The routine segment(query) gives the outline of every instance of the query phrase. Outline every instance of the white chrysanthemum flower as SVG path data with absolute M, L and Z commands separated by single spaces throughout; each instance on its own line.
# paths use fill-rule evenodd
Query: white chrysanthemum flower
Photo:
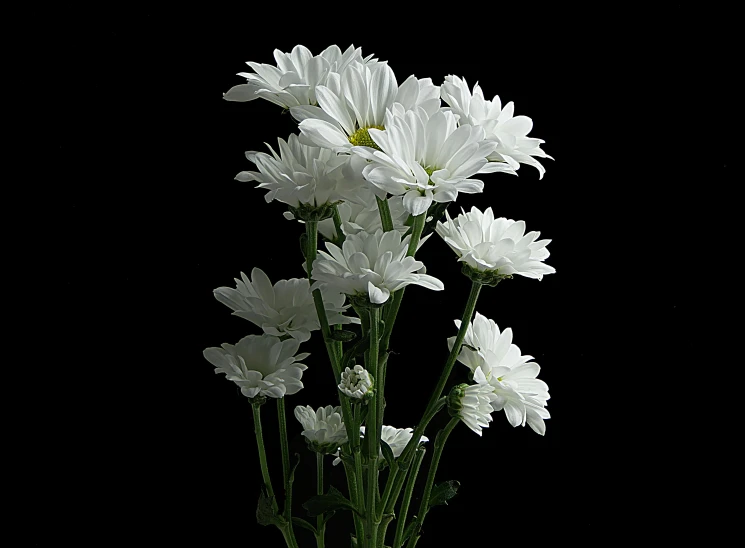
M 299 141 L 297 135 L 291 134 L 287 141 L 278 138 L 280 154 L 278 154 L 268 145 L 271 155 L 262 152 L 248 151 L 245 156 L 258 167 L 260 172 L 242 171 L 234 179 L 244 182 L 253 181 L 261 182 L 256 188 L 266 188 L 270 191 L 264 196 L 267 203 L 275 199 L 293 207 L 303 204 L 318 206 L 350 197 L 354 198 L 358 191 L 366 186 L 365 181 L 349 165 L 350 156 L 337 154 L 329 150 L 303 144 Z
M 359 190 L 357 198 L 358 203 L 346 201 L 336 206 L 341 220 L 342 233 L 346 236 L 363 232 L 374 234 L 378 229 L 382 229 L 382 224 L 376 198 L 372 191 L 364 187 Z M 404 225 L 410 214 L 403 208 L 403 196 L 392 196 L 387 199 L 394 229 L 404 235 L 410 227 Z M 329 240 L 335 240 L 338 236 L 333 219 L 329 218 L 318 223 L 318 231 Z
M 292 338 L 283 341 L 276 337 L 268 335 L 250 335 L 243 338 L 235 345 L 223 344 L 222 348 L 212 347 L 204 350 L 203 355 L 216 368 L 215 373 L 224 373 L 227 379 L 236 383 L 244 395 L 250 398 L 261 396 L 279 398 L 297 393 L 303 386 L 301 380 L 303 372 L 308 367 L 299 362 L 309 356 L 309 353 L 296 354 L 300 343 Z
M 368 371 L 362 366 L 358 364 L 351 369 L 347 366 L 341 375 L 341 381 L 338 387 L 340 391 L 350 398 L 361 399 L 370 391 L 373 383 Z
M 391 448 L 394 458 L 398 458 L 402 453 L 408 443 L 411 439 L 413 434 L 413 428 L 397 428 L 390 426 L 382 425 L 381 432 L 381 440 L 387 443 Z M 420 439 L 420 444 L 430 441 L 426 436 L 422 435 Z M 360 430 L 361 437 L 364 437 L 366 427 L 361 425 Z M 341 462 L 341 458 L 336 458 L 333 462 L 335 466 Z M 382 448 L 379 454 L 380 458 L 384 458 Z M 335 454 L 338 457 L 338 453 Z
M 474 320 L 468 327 L 458 359 L 476 374 L 477 370 L 482 370 L 498 399 L 491 403 L 495 411 L 504 410 L 509 422 L 513 426 L 529 424 L 533 430 L 541 435 L 545 434 L 545 420 L 551 417 L 545 408 L 550 397 L 547 384 L 543 381 L 537 378 L 540 368 L 531 355 L 522 355 L 518 345 L 512 344 L 513 334 L 510 327 L 501 332 L 494 321 L 476 313 Z M 448 345 L 451 351 L 456 337 L 448 338 Z M 460 328 L 461 320 L 455 320 L 456 327 Z
M 254 73 L 238 73 L 238 75 L 246 78 L 248 83 L 235 86 L 222 96 L 225 100 L 243 102 L 261 98 L 285 108 L 301 105 L 312 105 L 316 103 L 316 86 L 326 84 L 330 78 L 338 78 L 338 74 L 351 62 L 367 63 L 372 56 L 363 59 L 360 48 L 349 47 L 344 53 L 336 44 L 331 46 L 315 57 L 305 46 L 296 45 L 290 54 L 275 49 L 274 54 L 277 66 L 248 62 Z
M 537 240 L 540 233 L 535 231 L 525 234 L 525 222 L 502 218 L 495 219 L 491 207 L 482 212 L 473 206 L 468 214 L 464 211 L 453 221 L 446 210 L 446 223 L 437 222 L 436 231 L 458 256 L 458 261 L 464 262 L 477 271 L 495 271 L 502 275 L 519 275 L 540 280 L 546 274 L 555 273 L 555 269 L 542 262 L 550 255 L 546 247 L 551 240 Z
M 439 87 L 434 85 L 430 78 L 417 79 L 413 74 L 399 88 L 394 72 L 386 62 L 367 63 L 351 62 L 340 74 L 338 79 L 329 79 L 326 85 L 316 87 L 318 106 L 299 106 L 291 108 L 291 113 L 299 122 L 299 129 L 306 138 L 315 145 L 341 152 L 347 152 L 355 145 L 372 146 L 368 132 L 370 128 L 383 128 L 387 109 L 397 102 L 405 109 L 420 107 L 431 113 L 440 107 Z
M 362 232 L 348 236 L 341 248 L 329 242 L 325 243 L 328 253 L 320 250 L 312 268 L 312 277 L 315 282 L 311 289 L 327 284 L 329 289 L 350 295 L 365 294 L 372 304 L 381 304 L 386 302 L 391 294 L 401 288 L 411 284 L 419 285 L 434 290 L 441 290 L 445 287 L 441 281 L 429 275 L 416 272 L 424 267 L 422 262 L 406 255 L 411 235 L 407 236 L 402 240 L 399 232 L 378 230 L 373 234 Z
M 441 97 L 459 117 L 459 123 L 483 126 L 487 139 L 493 139 L 499 144 L 489 157 L 489 161 L 505 162 L 511 167 L 510 171 L 518 169 L 520 162 L 537 168 L 541 179 L 546 170 L 534 157 L 553 159 L 540 149 L 541 139 L 527 137 L 534 123 L 528 116 L 514 116 L 514 103 L 510 102 L 502 108 L 499 96 L 494 96 L 492 101 L 486 100 L 479 85 L 475 84 L 472 95 L 465 80 L 451 75 L 446 77 L 441 89 Z
M 248 320 L 262 328 L 265 333 L 280 337 L 286 334 L 304 343 L 310 338 L 310 332 L 321 329 L 308 279 L 295 278 L 279 281 L 273 285 L 267 275 L 260 268 L 254 268 L 251 273 L 251 280 L 241 271 L 241 279 L 235 279 L 236 288 L 220 287 L 213 292 L 217 300 L 233 310 L 233 314 Z M 339 324 L 360 323 L 359 318 L 343 316 L 343 312 L 351 305 L 344 305 L 345 297 L 342 293 L 330 291 L 324 286 L 321 290 L 328 319 L 330 325 Z
M 372 184 L 374 193 L 382 198 L 388 193 L 395 195 L 404 195 L 404 208 L 413 215 L 423 214 L 434 201 L 442 203 L 454 201 L 459 193 L 478 193 L 483 191 L 483 181 L 469 178 L 477 174 L 503 170 L 506 165 L 495 162 L 488 162 L 487 157 L 496 147 L 496 142 L 484 140 L 484 129 L 478 126 L 464 125 L 458 127 L 456 117 L 453 113 L 439 109 L 428 113 L 424 109 L 406 110 L 395 104 L 386 114 L 385 130 L 370 129 L 369 134 L 378 150 L 365 146 L 354 147 L 352 151 L 370 162 L 361 172 L 366 180 Z
M 294 410 L 295 416 L 304 429 L 302 433 L 312 450 L 328 454 L 336 450 L 339 446 L 347 441 L 347 433 L 342 419 L 340 407 L 324 406 L 315 411 L 309 406 L 297 406 Z
M 473 431 L 480 436 L 482 435 L 481 429 L 488 427 L 488 423 L 492 421 L 491 414 L 493 410 L 492 404 L 497 398 L 493 388 L 488 382 L 481 368 L 476 368 L 473 378 L 476 384 L 469 385 L 463 384 L 454 387 L 448 398 L 448 404 L 451 410 Z

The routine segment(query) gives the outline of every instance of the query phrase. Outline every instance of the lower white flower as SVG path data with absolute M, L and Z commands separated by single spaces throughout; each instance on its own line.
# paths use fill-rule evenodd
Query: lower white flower
M 204 350 L 203 355 L 216 368 L 215 373 L 224 373 L 227 379 L 233 381 L 240 387 L 243 394 L 249 398 L 260 396 L 279 398 L 297 393 L 303 386 L 301 380 L 303 372 L 308 367 L 299 362 L 309 356 L 309 353 L 296 354 L 300 343 L 295 339 L 288 339 L 283 341 L 276 337 L 268 335 L 250 335 L 243 338 L 235 345 L 224 343 L 221 348 L 213 347 Z
M 373 384 L 373 382 L 367 370 L 362 365 L 356 365 L 351 369 L 347 366 L 341 375 L 341 381 L 338 387 L 340 391 L 350 398 L 361 399 L 369 392 Z
M 390 426 L 382 425 L 381 432 L 381 440 L 387 443 L 391 448 L 394 459 L 400 456 L 411 439 L 413 434 L 413 428 L 397 428 Z M 425 436 L 421 436 L 419 443 L 425 443 L 430 440 Z M 364 437 L 366 427 L 361 425 L 360 430 L 361 437 Z M 337 466 L 341 461 L 336 452 L 337 457 L 332 463 Z M 383 457 L 382 448 L 378 456 Z
M 477 312 L 474 319 L 467 330 L 458 360 L 471 369 L 475 376 L 477 371 L 482 371 L 497 397 L 491 404 L 495 411 L 504 410 L 507 418 L 512 426 L 523 426 L 527 424 L 540 435 L 545 435 L 545 425 L 544 420 L 550 418 L 550 414 L 545 408 L 550 397 L 547 384 L 537 377 L 540 371 L 540 366 L 532 361 L 533 357 L 529 355 L 522 355 L 518 345 L 512 344 L 513 334 L 509 327 L 500 332 L 496 323 Z M 456 337 L 448 338 L 448 345 L 451 351 Z M 456 327 L 460 328 L 461 320 L 455 320 Z
M 348 236 L 345 240 L 341 248 L 329 242 L 325 243 L 328 253 L 320 250 L 312 268 L 312 277 L 315 281 L 312 290 L 325 284 L 332 290 L 351 295 L 365 294 L 373 304 L 381 304 L 387 301 L 391 294 L 401 288 L 411 284 L 418 285 L 434 290 L 441 290 L 445 287 L 441 281 L 427 274 L 418 273 L 425 265 L 410 256 L 406 256 L 410 236 L 401 239 L 401 234 L 396 231 L 383 232 L 380 228 L 373 234 L 362 232 Z
M 488 382 L 481 368 L 476 368 L 473 379 L 476 384 L 469 385 L 463 384 L 455 386 L 451 391 L 448 397 L 448 404 L 451 414 L 457 416 L 473 431 L 481 437 L 482 429 L 488 427 L 488 423 L 492 421 L 491 414 L 493 410 L 492 404 L 498 398 L 494 393 L 494 389 Z
M 243 272 L 240 279 L 235 279 L 236 288 L 221 287 L 214 290 L 215 298 L 233 310 L 233 314 L 248 320 L 262 328 L 265 333 L 276 336 L 288 335 L 303 343 L 310 338 L 310 332 L 321 329 L 308 279 L 295 278 L 279 281 L 273 285 L 267 275 L 260 268 L 254 268 L 251 273 L 251 281 Z M 342 293 L 330 291 L 325 287 L 321 289 L 329 325 L 339 324 L 360 323 L 359 318 L 343 316 L 343 312 L 351 305 L 344 305 L 345 297 Z
M 336 450 L 339 446 L 347 441 L 346 429 L 342 419 L 340 407 L 326 406 L 314 411 L 311 406 L 297 406 L 294 410 L 295 417 L 301 424 L 303 428 L 302 434 L 306 439 L 309 446 L 313 451 L 329 454 Z
M 464 262 L 474 269 L 480 271 L 494 271 L 501 275 L 518 275 L 541 280 L 543 275 L 554 273 L 556 269 L 542 262 L 550 255 L 546 247 L 551 240 L 537 240 L 540 233 L 535 231 L 525 234 L 525 222 L 502 218 L 495 219 L 491 207 L 482 212 L 473 206 L 468 214 L 464 211 L 453 220 L 446 211 L 446 223 L 437 222 L 436 231 L 458 256 L 458 262 Z

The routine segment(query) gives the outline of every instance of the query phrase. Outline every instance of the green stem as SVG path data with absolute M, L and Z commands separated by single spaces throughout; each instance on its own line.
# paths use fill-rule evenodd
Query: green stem
M 316 453 L 317 469 L 317 495 L 324 495 L 323 464 L 323 454 L 319 453 Z M 325 540 L 325 526 L 323 513 L 317 517 L 317 524 L 316 529 L 317 533 L 316 538 L 317 544 L 317 548 L 324 548 Z
M 377 530 L 379 522 L 376 513 L 376 502 L 379 497 L 378 486 L 378 463 L 380 447 L 378 436 L 377 422 L 378 392 L 368 404 L 367 426 L 365 435 L 368 451 L 368 475 L 366 511 L 366 547 L 371 548 L 377 548 Z M 370 340 L 368 369 L 372 368 L 372 372 L 377 384 L 378 372 L 379 326 L 379 308 L 369 308 L 369 332 Z
M 468 299 L 461 321 L 461 325 L 453 346 L 434 391 L 431 396 L 425 414 L 426 417 L 437 403 L 440 397 L 461 349 L 462 343 L 474 313 L 481 287 L 480 283 L 473 281 Z M 422 434 L 427 424 L 422 420 L 417 426 L 412 437 L 402 455 L 407 463 L 411 457 L 411 453 L 418 444 Z
M 407 544 L 407 548 L 413 548 L 416 544 L 429 508 L 429 501 L 435 477 L 439 463 L 444 447 L 446 441 L 451 432 L 460 421 L 459 417 L 453 417 L 445 427 L 445 428 L 439 431 L 435 439 L 433 456 L 425 486 L 425 490 L 420 505 L 415 530 L 412 534 Z
M 348 488 L 351 499 L 357 508 L 359 508 L 361 512 L 364 506 L 361 502 L 360 489 L 357 483 L 357 478 L 362 478 L 361 466 L 359 472 L 356 472 L 356 468 L 351 467 L 346 461 L 342 461 L 344 467 L 347 479 Z M 358 539 L 362 539 L 364 534 L 364 524 L 357 512 L 352 512 L 355 529 L 355 537 Z
M 292 546 L 297 546 L 292 521 L 292 486 L 289 479 L 290 469 L 289 449 L 287 433 L 285 403 L 284 398 L 277 398 L 277 409 L 279 421 L 280 437 L 280 441 L 282 456 L 282 461 L 283 479 L 285 494 L 283 516 L 287 523 L 287 533 L 289 537 L 293 542 Z
M 408 249 L 407 256 L 414 256 L 416 252 L 421 236 L 424 226 L 425 222 L 426 212 L 421 214 L 414 217 L 412 227 L 411 237 Z
M 386 486 L 386 490 L 388 497 L 384 499 L 384 513 L 392 513 L 407 477 L 408 466 L 406 470 L 402 468 L 407 464 L 402 460 L 403 454 L 399 459 L 399 467 L 389 475 L 388 481 Z M 427 425 L 436 414 L 440 411 L 447 401 L 447 397 L 441 397 L 434 407 L 425 415 L 422 421 Z M 392 488 L 389 490 L 387 485 L 392 485 Z
M 278 506 L 272 485 L 268 470 L 261 423 L 260 410 L 260 404 L 252 404 L 254 427 L 254 431 L 256 436 L 261 470 L 263 480 L 267 495 L 271 499 L 273 508 L 275 512 L 278 510 Z
M 402 543 L 402 538 L 406 523 L 407 515 L 417 476 L 424 456 L 426 452 L 426 448 L 419 448 L 416 453 L 410 474 L 409 473 L 404 495 L 397 518 L 396 531 L 392 548 L 400 548 Z
M 333 220 L 337 237 L 336 238 L 336 245 L 341 246 L 344 240 L 345 240 L 345 236 L 342 230 L 342 223 L 336 204 L 333 207 Z
M 382 227 L 385 232 L 389 231 L 393 229 L 393 224 L 388 202 L 387 199 L 381 199 L 376 196 Z

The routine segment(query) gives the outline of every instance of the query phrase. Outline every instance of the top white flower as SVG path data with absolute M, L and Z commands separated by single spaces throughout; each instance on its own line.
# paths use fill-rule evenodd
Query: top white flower
M 412 75 L 399 88 L 394 72 L 386 62 L 373 62 L 365 64 L 351 61 L 339 75 L 332 74 L 324 85 L 315 86 L 318 106 L 299 106 L 291 108 L 292 115 L 300 122 L 299 129 L 308 142 L 338 152 L 347 152 L 355 145 L 374 146 L 367 131 L 371 128 L 383 129 L 387 109 L 398 103 L 405 109 L 420 107 L 431 114 L 440 108 L 439 87 L 434 86 L 430 78 L 418 79 Z
M 378 150 L 365 146 L 353 147 L 352 152 L 370 161 L 361 173 L 373 186 L 373 190 L 381 199 L 388 193 L 395 195 L 404 195 L 404 208 L 413 215 L 419 215 L 427 211 L 432 202 L 449 202 L 455 200 L 459 192 L 478 193 L 483 191 L 483 181 L 469 178 L 478 173 L 501 171 L 509 168 L 505 163 L 489 162 L 487 158 L 497 145 L 492 141 L 486 141 L 484 130 L 480 126 L 462 125 L 458 128 L 456 115 L 440 108 L 431 113 L 422 108 L 407 110 L 397 103 L 385 115 L 385 130 L 369 128 L 369 136 Z
M 540 233 L 535 231 L 525 234 L 526 222 L 503 218 L 495 219 L 491 207 L 482 212 L 474 206 L 469 213 L 463 212 L 453 221 L 446 210 L 446 223 L 437 222 L 435 230 L 459 257 L 458 261 L 464 262 L 477 271 L 494 271 L 501 275 L 518 275 L 541 280 L 543 275 L 554 273 L 556 269 L 542 262 L 550 255 L 546 247 L 551 240 L 536 240 Z
M 247 63 L 255 73 L 238 73 L 238 75 L 246 78 L 248 83 L 235 86 L 223 95 L 224 100 L 242 102 L 262 98 L 285 108 L 301 105 L 316 105 L 316 87 L 327 83 L 330 75 L 341 72 L 352 61 L 365 63 L 369 61 L 372 55 L 363 59 L 360 48 L 349 47 L 343 54 L 337 45 L 333 45 L 324 50 L 320 55 L 315 56 L 304 46 L 297 44 L 289 54 L 275 49 L 274 54 L 277 66 L 252 62 Z
M 446 77 L 441 89 L 441 97 L 459 117 L 459 124 L 479 125 L 484 128 L 487 138 L 495 140 L 499 145 L 489 156 L 489 161 L 506 162 L 512 170 L 518 170 L 520 162 L 537 168 L 541 179 L 546 170 L 534 157 L 554 159 L 539 148 L 543 140 L 526 136 L 532 128 L 533 121 L 525 115 L 514 116 L 514 102 L 509 102 L 502 108 L 499 96 L 495 95 L 492 101 L 486 100 L 480 87 L 477 83 L 471 92 L 465 80 L 453 75 Z

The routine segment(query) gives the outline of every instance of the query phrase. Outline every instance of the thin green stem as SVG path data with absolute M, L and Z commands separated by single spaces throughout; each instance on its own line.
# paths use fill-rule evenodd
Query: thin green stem
M 362 512 L 364 506 L 361 502 L 360 486 L 357 483 L 357 478 L 362 478 L 362 471 L 356 472 L 356 468 L 352 466 L 345 461 L 343 461 L 343 466 L 344 466 L 347 479 L 348 488 L 351 499 L 357 508 Z M 362 539 L 364 535 L 364 524 L 357 512 L 352 512 L 355 529 L 355 535 L 357 539 Z
M 402 538 L 406 523 L 407 515 L 417 476 L 423 459 L 427 449 L 422 447 L 416 451 L 412 467 L 407 480 L 406 486 L 397 519 L 396 529 L 392 548 L 400 548 L 403 540 Z
M 342 230 L 342 223 L 338 209 L 335 204 L 333 207 L 333 221 L 337 237 L 336 240 L 336 244 L 340 246 L 343 242 L 345 240 L 345 236 Z
M 323 462 L 323 454 L 319 453 L 316 453 L 317 475 L 317 495 L 324 495 Z M 325 526 L 323 513 L 317 517 L 316 533 L 317 548 L 324 548 L 325 540 Z
M 260 404 L 252 404 L 253 417 L 254 423 L 254 430 L 256 437 L 262 476 L 267 495 L 271 499 L 273 508 L 275 512 L 278 510 L 278 506 L 269 474 L 263 438 L 260 413 Z
M 434 391 L 431 396 L 425 412 L 425 417 L 429 415 L 430 411 L 437 403 L 446 384 L 459 353 L 469 325 L 473 316 L 478 298 L 480 293 L 481 285 L 477 282 L 472 282 L 472 284 L 467 303 L 461 320 L 461 324 L 455 341 Z M 411 453 L 418 444 L 422 434 L 427 424 L 422 420 L 417 426 L 409 442 L 401 455 L 407 463 L 411 457 Z
M 414 217 L 412 227 L 411 237 L 407 253 L 407 256 L 414 256 L 416 252 L 421 236 L 424 226 L 425 222 L 426 212 L 421 214 Z
M 445 427 L 439 431 L 435 439 L 433 456 L 420 505 L 415 530 L 412 534 L 407 544 L 407 548 L 413 548 L 416 544 L 429 508 L 429 502 L 434 481 L 439 463 L 444 447 L 446 441 L 451 432 L 460 421 L 459 417 L 453 417 Z
M 393 229 L 393 224 L 389 206 L 387 199 L 382 199 L 376 196 L 382 227 L 385 232 L 389 231 Z
M 285 494 L 283 516 L 287 523 L 288 534 L 295 544 L 297 544 L 295 537 L 292 521 L 292 485 L 289 478 L 290 468 L 289 449 L 286 422 L 286 414 L 284 398 L 277 398 L 277 410 L 279 422 L 281 453 L 282 451 L 282 459 L 283 481 Z
M 376 511 L 376 502 L 379 498 L 378 485 L 378 463 L 380 447 L 378 438 L 377 419 L 377 402 L 379 397 L 377 393 L 369 403 L 366 433 L 368 453 L 368 481 L 366 497 L 366 547 L 371 548 L 377 548 L 377 537 L 378 521 Z M 377 384 L 378 374 L 379 324 L 379 308 L 369 308 L 369 334 L 370 338 L 368 371 L 371 367 L 373 375 Z
M 401 467 L 407 465 L 400 457 L 400 464 L 398 468 L 389 475 L 388 482 L 386 486 L 386 490 L 388 497 L 384 499 L 384 513 L 392 513 L 407 477 L 408 466 L 406 470 Z M 447 401 L 447 397 L 441 397 L 438 401 L 424 417 L 422 421 L 425 425 L 429 423 L 434 416 L 441 410 Z M 387 485 L 392 485 L 392 488 L 389 490 Z

